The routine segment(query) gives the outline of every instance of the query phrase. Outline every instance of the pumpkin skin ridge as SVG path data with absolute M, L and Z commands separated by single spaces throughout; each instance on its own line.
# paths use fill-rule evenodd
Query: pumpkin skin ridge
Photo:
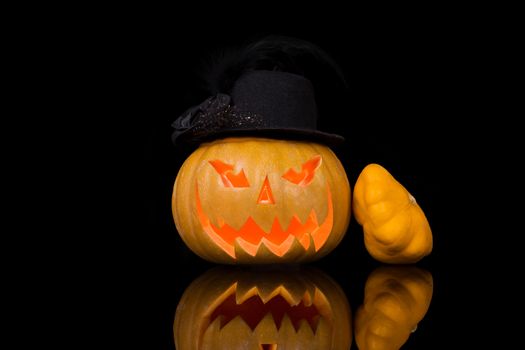
M 347 203 L 345 203 L 348 209 L 347 214 L 346 221 L 342 225 L 341 230 L 346 231 L 349 225 L 352 215 L 352 198 L 351 187 L 345 171 L 344 167 L 335 154 L 332 150 L 328 148 L 328 152 L 337 160 L 336 165 L 338 169 L 337 176 L 344 173 L 344 179 L 349 190 Z M 323 251 L 324 246 L 318 251 L 318 256 L 322 257 L 328 254 L 332 250 Z M 338 246 L 343 239 L 345 235 L 343 233 L 334 244 L 334 247 Z M 330 167 L 326 167 L 327 171 L 331 176 L 331 179 L 335 177 L 333 173 L 335 169 L 333 169 Z M 322 145 L 314 144 L 311 146 L 317 151 L 321 154 L 320 146 Z M 337 230 L 337 227 L 332 227 L 333 230 Z
M 175 182 L 172 203 L 173 217 L 179 234 L 190 249 L 202 258 L 209 261 L 228 264 L 300 263 L 319 259 L 333 250 L 345 236 L 351 216 L 351 189 L 343 167 L 336 155 L 326 146 L 310 142 L 241 137 L 218 140 L 203 144 L 188 157 L 180 169 Z M 256 213 L 253 217 L 260 226 L 270 228 L 273 219 L 278 215 L 280 223 L 288 224 L 293 214 L 297 214 L 303 224 L 310 212 L 313 208 L 318 218 L 325 218 L 327 209 L 325 189 L 325 181 L 329 184 L 333 199 L 333 224 L 326 240 L 318 250 L 306 250 L 299 244 L 293 244 L 286 254 L 279 256 L 266 249 L 258 251 L 255 256 L 242 254 L 234 259 L 213 242 L 202 229 L 200 222 L 195 211 L 195 195 L 194 191 L 196 179 L 200 190 L 206 193 L 207 199 L 202 198 L 206 214 L 214 221 L 216 213 L 224 218 L 229 218 L 228 213 L 237 216 L 237 221 L 227 223 L 233 227 L 241 227 L 250 213 Z M 207 161 L 218 160 L 235 166 L 235 175 L 241 168 L 245 173 L 251 188 L 225 188 L 219 175 Z M 304 187 L 289 182 L 281 177 L 290 167 L 300 172 L 302 163 L 317 155 L 322 156 L 322 165 L 316 171 L 313 182 Z M 254 206 L 262 181 L 268 173 L 274 197 L 282 205 L 278 211 L 270 205 L 260 208 Z M 212 204 L 212 212 L 208 212 L 208 208 Z M 209 193 L 209 188 L 216 192 Z
M 182 206 L 176 205 L 181 190 L 185 194 L 183 198 L 191 198 L 189 193 L 190 189 L 186 186 L 179 186 L 181 179 L 178 175 L 174 184 L 174 188 L 172 198 L 172 210 L 173 216 L 177 230 L 179 233 L 183 231 L 184 229 L 180 227 L 180 222 L 182 222 L 183 212 L 182 210 L 174 210 Z M 207 252 L 207 246 L 199 240 L 193 238 L 198 235 L 193 228 L 193 230 L 187 234 L 179 234 L 179 235 L 188 247 L 192 246 L 192 251 L 202 258 L 206 260 Z M 186 171 L 190 166 L 188 160 L 193 157 L 204 157 L 209 150 L 209 149 L 199 147 L 188 157 L 179 170 L 179 174 Z M 227 255 L 222 250 L 218 253 Z M 189 243 L 191 238 L 193 246 Z M 190 213 L 186 213 L 186 215 L 190 215 Z M 219 261 L 221 258 L 219 255 Z

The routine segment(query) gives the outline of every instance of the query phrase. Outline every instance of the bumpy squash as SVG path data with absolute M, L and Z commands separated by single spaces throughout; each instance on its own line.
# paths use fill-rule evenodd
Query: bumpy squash
M 433 240 L 432 234 L 429 224 L 425 215 L 413 196 L 384 168 L 376 164 L 371 164 L 363 169 L 355 185 L 353 200 L 353 209 L 356 219 L 363 227 L 365 244 L 368 251 L 376 260 L 387 263 L 414 263 L 432 252 Z

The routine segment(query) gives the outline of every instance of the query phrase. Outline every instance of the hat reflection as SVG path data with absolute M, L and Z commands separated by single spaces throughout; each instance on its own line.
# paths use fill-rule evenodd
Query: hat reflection
M 174 322 L 174 335 L 176 348 L 180 350 L 212 350 L 221 349 L 238 350 L 320 349 L 329 350 L 349 350 L 352 340 L 350 307 L 343 291 L 336 282 L 319 270 L 302 268 L 295 270 L 250 270 L 228 267 L 219 267 L 209 271 L 194 281 L 185 291 L 178 305 Z
M 355 338 L 359 350 L 389 350 L 400 349 L 402 345 L 406 343 L 410 335 L 417 327 L 418 322 L 422 320 L 428 310 L 431 301 L 433 289 L 433 281 L 432 276 L 428 271 L 412 266 L 389 266 L 376 269 L 368 277 L 365 288 L 363 305 L 358 308 L 355 318 Z

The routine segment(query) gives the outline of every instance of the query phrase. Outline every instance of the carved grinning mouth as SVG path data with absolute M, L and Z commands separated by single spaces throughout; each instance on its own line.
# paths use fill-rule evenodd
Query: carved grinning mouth
M 199 220 L 204 230 L 213 241 L 224 251 L 233 258 L 236 258 L 235 249 L 235 245 L 239 246 L 251 256 L 255 256 L 262 245 L 266 246 L 272 253 L 278 256 L 283 256 L 296 241 L 307 251 L 312 244 L 316 252 L 320 249 L 327 240 L 333 225 L 333 206 L 330 188 L 327 183 L 327 213 L 324 221 L 319 225 L 316 213 L 313 208 L 303 224 L 295 214 L 291 219 L 285 231 L 276 216 L 269 232 L 264 231 L 250 215 L 243 225 L 237 230 L 221 220 L 219 226 L 213 224 L 202 208 L 198 187 L 196 183 L 196 203 Z
M 303 319 L 307 321 L 311 329 L 315 333 L 320 315 L 315 306 L 305 306 L 303 302 L 295 306 L 290 306 L 286 300 L 280 295 L 273 298 L 265 305 L 259 296 L 253 296 L 241 304 L 236 304 L 234 295 L 230 295 L 213 313 L 210 321 L 213 322 L 217 317 L 221 317 L 221 328 L 237 316 L 240 316 L 253 331 L 259 323 L 267 314 L 271 314 L 278 329 L 280 328 L 284 315 L 287 314 L 296 331 L 299 329 L 299 322 Z
M 237 283 L 234 283 L 222 296 L 216 307 L 212 309 L 209 315 L 207 324 L 208 326 L 216 322 L 220 322 L 219 329 L 221 329 L 234 319 L 240 318 L 254 331 L 263 320 L 271 317 L 278 331 L 283 327 L 292 327 L 297 333 L 300 327 L 309 326 L 313 334 L 316 333 L 321 317 L 330 325 L 332 318 L 331 310 L 326 298 L 323 293 L 316 288 L 312 295 L 307 291 L 302 298 L 294 302 L 284 287 L 278 287 L 269 295 L 263 298 L 260 294 L 256 286 L 242 297 L 236 296 L 236 289 Z

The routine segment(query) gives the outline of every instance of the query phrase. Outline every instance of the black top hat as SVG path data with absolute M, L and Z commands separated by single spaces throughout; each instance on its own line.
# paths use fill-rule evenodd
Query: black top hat
M 230 95 L 220 93 L 208 99 L 199 105 L 191 108 L 181 115 L 172 125 L 176 129 L 172 135 L 172 141 L 176 144 L 195 144 L 229 136 L 256 136 L 283 139 L 300 139 L 318 142 L 330 145 L 336 145 L 345 141 L 342 136 L 327 133 L 317 130 L 317 109 L 313 87 L 310 81 L 303 76 L 279 71 L 257 70 L 245 73 L 235 82 Z

